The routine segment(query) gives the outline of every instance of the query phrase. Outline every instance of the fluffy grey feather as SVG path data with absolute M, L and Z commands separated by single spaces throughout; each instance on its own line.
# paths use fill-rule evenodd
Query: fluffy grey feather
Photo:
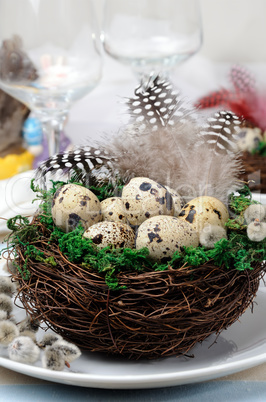
M 198 119 L 194 119 L 195 110 L 189 109 L 174 91 L 169 83 L 155 79 L 144 90 L 140 86 L 135 92 L 135 96 L 127 101 L 128 113 L 131 118 L 130 123 L 125 127 L 120 129 L 109 144 L 103 143 L 99 145 L 99 149 L 91 148 L 86 152 L 82 149 L 62 155 L 56 155 L 42 164 L 37 173 L 41 176 L 45 176 L 47 172 L 55 173 L 58 168 L 65 172 L 75 171 L 78 167 L 83 169 L 87 177 L 92 177 L 99 170 L 107 180 L 111 177 L 120 177 L 126 181 L 135 176 L 148 177 L 174 189 L 187 200 L 202 195 L 214 196 L 225 202 L 229 193 L 239 188 L 240 184 L 237 179 L 241 171 L 241 164 L 237 154 L 233 152 L 234 146 L 234 138 L 241 121 L 230 112 L 222 111 L 215 115 L 201 126 Z M 102 171 L 105 166 L 107 172 Z

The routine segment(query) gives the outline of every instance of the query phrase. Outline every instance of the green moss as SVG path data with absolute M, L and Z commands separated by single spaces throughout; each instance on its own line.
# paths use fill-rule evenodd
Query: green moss
M 252 242 L 247 236 L 245 232 L 243 233 L 230 232 L 228 238 L 229 239 L 222 239 L 216 243 L 214 249 L 208 250 L 207 254 L 209 258 L 214 260 L 215 264 L 218 266 L 224 265 L 228 270 L 233 268 L 242 271 L 246 269 L 252 269 L 252 263 L 259 261 L 263 261 L 266 257 L 266 239 L 261 242 Z
M 53 195 L 58 187 L 67 183 L 61 182 L 53 182 L 50 191 L 44 191 L 32 185 L 34 190 L 37 194 L 37 198 L 41 200 L 39 220 L 48 228 L 49 243 L 58 245 L 61 251 L 70 262 L 81 265 L 88 270 L 94 270 L 102 274 L 108 287 L 113 290 L 121 289 L 119 282 L 119 273 L 124 272 L 164 271 L 170 268 L 177 269 L 185 264 L 189 266 L 199 266 L 211 260 L 218 266 L 224 266 L 228 269 L 235 269 L 241 271 L 252 268 L 253 262 L 266 260 L 266 239 L 258 243 L 250 241 L 246 234 L 246 227 L 243 215 L 246 208 L 253 202 L 250 191 L 246 186 L 237 195 L 231 194 L 229 201 L 231 217 L 227 224 L 228 230 L 228 239 L 222 239 L 216 243 L 214 249 L 208 250 L 203 247 L 186 247 L 181 251 L 175 253 L 169 261 L 162 263 L 156 262 L 150 259 L 148 249 L 137 250 L 128 248 L 122 249 L 116 249 L 110 246 L 100 250 L 90 239 L 83 238 L 84 228 L 80 225 L 73 232 L 65 233 L 54 226 L 51 214 L 51 204 Z M 33 245 L 35 240 L 42 240 L 40 232 L 25 218 L 18 216 L 8 221 L 8 227 L 13 231 L 9 239 L 10 247 L 14 247 L 18 244 L 24 249 L 25 262 L 22 268 L 18 268 L 26 281 L 30 274 L 27 268 L 28 261 L 40 261 L 56 268 L 56 262 L 52 256 L 47 258 L 44 254 Z M 105 185 L 105 189 L 101 189 L 101 194 L 109 194 L 111 187 L 114 191 L 114 186 Z M 45 239 L 47 242 L 47 233 Z
M 258 154 L 262 156 L 262 157 L 266 157 L 266 141 L 260 141 L 257 147 L 252 152 L 253 156 L 254 154 Z
M 252 204 L 257 204 L 257 201 L 252 200 L 252 195 L 249 187 L 245 185 L 243 188 L 238 191 L 238 195 L 232 194 L 229 197 L 229 207 L 231 214 L 231 216 L 225 225 L 228 228 L 226 229 L 240 231 L 246 230 L 246 225 L 244 217 L 244 213 L 248 206 Z

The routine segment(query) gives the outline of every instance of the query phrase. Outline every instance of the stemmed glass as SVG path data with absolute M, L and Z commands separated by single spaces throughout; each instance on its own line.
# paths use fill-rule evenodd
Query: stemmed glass
M 102 37 L 103 45 L 106 53 L 121 62 L 130 65 L 139 79 L 145 82 L 152 74 L 156 75 L 167 76 L 172 68 L 178 64 L 186 60 L 196 52 L 198 51 L 202 43 L 202 27 L 199 4 L 198 0 L 105 0 L 104 9 L 104 15 Z
M 100 48 L 100 36 L 91 0 L 0 0 L 0 87 L 9 94 L 28 106 L 42 123 L 43 130 L 47 135 L 50 156 L 58 152 L 60 137 L 64 122 L 73 103 L 88 94 L 99 82 L 101 78 L 102 64 Z

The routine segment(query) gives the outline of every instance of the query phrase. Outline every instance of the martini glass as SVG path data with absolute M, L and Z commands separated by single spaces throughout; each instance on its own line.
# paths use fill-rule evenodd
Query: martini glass
M 0 5 L 0 87 L 9 94 L 28 106 L 41 122 L 44 132 L 47 136 L 50 156 L 59 152 L 60 133 L 72 104 L 91 92 L 101 79 L 102 66 L 99 33 L 92 1 L 86 0 L 1 0 Z

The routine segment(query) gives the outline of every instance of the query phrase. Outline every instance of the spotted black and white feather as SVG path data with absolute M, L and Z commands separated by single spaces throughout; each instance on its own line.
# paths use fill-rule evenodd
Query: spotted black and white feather
M 103 177 L 109 177 L 113 169 L 114 158 L 111 157 L 108 151 L 103 148 L 85 147 L 83 148 L 78 148 L 72 151 L 56 154 L 41 164 L 37 170 L 36 175 L 37 179 L 44 177 L 49 174 L 54 175 L 59 173 L 63 176 L 75 173 L 79 174 L 81 181 L 85 177 L 89 180 L 93 176 L 102 174 Z
M 204 124 L 203 128 L 200 132 L 200 134 L 213 151 L 213 152 L 224 153 L 237 152 L 238 148 L 236 144 L 237 134 L 240 130 L 243 120 L 230 111 L 219 111 L 212 116 L 208 118 L 206 124 Z
M 173 120 L 178 116 L 179 119 L 186 114 L 180 97 L 180 93 L 176 90 L 170 82 L 162 79 L 158 76 L 153 79 L 151 78 L 145 86 L 139 85 L 135 90 L 133 98 L 128 99 L 126 103 L 128 107 L 129 113 L 131 116 L 131 122 L 140 126 L 144 129 L 146 128 L 156 130 L 165 127 L 170 124 L 173 124 Z
M 234 148 L 234 138 L 241 123 L 241 119 L 237 118 L 233 113 L 225 111 L 220 112 L 212 116 L 203 126 L 201 119 L 194 119 L 196 111 L 182 101 L 179 94 L 174 91 L 171 84 L 161 80 L 157 77 L 144 88 L 142 84 L 135 91 L 134 96 L 126 102 L 130 119 L 129 124 L 120 128 L 116 135 L 111 138 L 109 143 L 101 144 L 99 148 L 79 148 L 72 152 L 53 156 L 42 164 L 37 173 L 41 177 L 54 172 L 70 173 L 80 169 L 86 177 L 96 177 L 96 182 L 102 177 L 109 180 L 118 176 L 124 182 L 135 176 L 148 177 L 175 190 L 187 201 L 201 195 L 208 195 L 216 197 L 223 201 L 227 199 L 228 193 L 234 191 L 239 187 L 238 178 L 240 171 L 240 163 L 238 157 L 232 152 Z

